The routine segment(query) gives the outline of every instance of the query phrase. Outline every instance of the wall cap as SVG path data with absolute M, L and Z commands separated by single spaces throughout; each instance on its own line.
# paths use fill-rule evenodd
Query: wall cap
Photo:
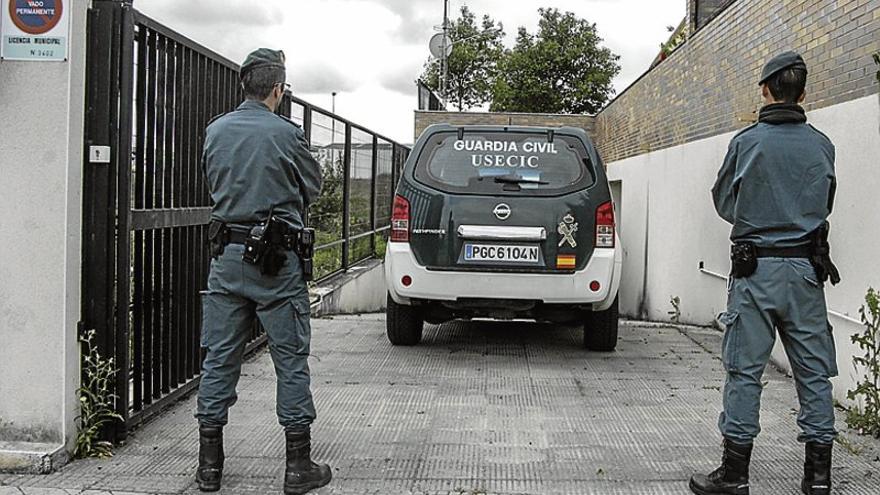
M 65 465 L 69 459 L 69 455 L 63 445 L 55 444 L 23 442 L 10 442 L 0 441 L 0 473 L 41 474 L 48 474 Z
M 505 112 L 464 112 L 448 111 L 426 110 L 416 110 L 415 113 L 426 114 L 449 115 L 463 115 L 486 116 L 506 116 L 547 117 L 557 117 L 586 118 L 591 119 L 595 118 L 595 115 L 585 114 L 568 114 L 546 113 Z

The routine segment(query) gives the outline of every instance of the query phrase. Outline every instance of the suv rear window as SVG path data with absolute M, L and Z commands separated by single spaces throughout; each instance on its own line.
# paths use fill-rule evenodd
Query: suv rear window
M 551 142 L 547 134 L 514 132 L 494 133 L 465 133 L 461 140 L 456 132 L 443 132 L 436 135 L 428 142 L 416 165 L 415 176 L 419 181 L 444 191 L 481 194 L 546 195 L 558 194 L 586 188 L 594 184 L 594 174 L 583 144 L 574 137 L 556 135 Z

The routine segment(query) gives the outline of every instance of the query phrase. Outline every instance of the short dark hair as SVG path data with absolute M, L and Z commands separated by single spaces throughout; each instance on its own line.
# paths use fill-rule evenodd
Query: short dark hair
M 258 67 L 247 73 L 242 80 L 244 94 L 247 99 L 264 100 L 269 97 L 275 85 L 286 82 L 286 72 L 283 68 L 277 67 Z
M 807 71 L 800 68 L 789 68 L 780 71 L 769 78 L 766 82 L 770 93 L 775 100 L 787 103 L 797 103 L 804 91 L 806 85 Z

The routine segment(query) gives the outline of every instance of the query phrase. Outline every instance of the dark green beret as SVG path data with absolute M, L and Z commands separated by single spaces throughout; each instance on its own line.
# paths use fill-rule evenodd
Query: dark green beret
M 257 68 L 274 67 L 285 69 L 285 56 L 282 50 L 274 50 L 266 48 L 259 48 L 248 55 L 241 67 L 240 77 L 244 77 L 249 72 Z
M 769 60 L 764 67 L 761 76 L 760 85 L 764 84 L 767 80 L 780 71 L 791 68 L 799 68 L 806 71 L 807 67 L 802 57 L 794 51 L 788 51 L 775 56 Z

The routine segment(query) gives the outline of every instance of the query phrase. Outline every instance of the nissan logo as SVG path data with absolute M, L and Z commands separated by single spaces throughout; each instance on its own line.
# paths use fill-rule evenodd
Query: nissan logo
M 509 205 L 503 203 L 496 206 L 493 211 L 494 215 L 500 220 L 505 220 L 509 218 L 511 214 L 511 210 Z

